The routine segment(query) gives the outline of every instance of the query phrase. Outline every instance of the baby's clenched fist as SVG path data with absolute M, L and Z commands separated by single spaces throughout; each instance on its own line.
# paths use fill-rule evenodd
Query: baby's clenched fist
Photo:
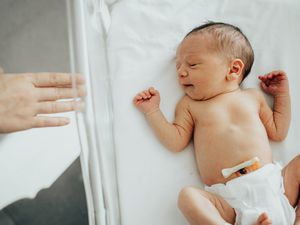
M 146 114 L 150 113 L 154 111 L 159 108 L 160 100 L 160 95 L 158 91 L 152 87 L 150 87 L 150 88 L 141 92 L 136 95 L 133 101 L 134 105 L 142 112 Z

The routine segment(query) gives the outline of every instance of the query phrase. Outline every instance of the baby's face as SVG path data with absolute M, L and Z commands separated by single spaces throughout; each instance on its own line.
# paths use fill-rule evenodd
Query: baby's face
M 196 34 L 187 37 L 182 41 L 177 50 L 176 59 L 176 67 L 178 75 L 178 79 L 180 84 L 183 88 L 184 92 L 194 100 L 205 100 L 213 97 L 217 95 L 223 91 L 226 80 L 226 73 L 228 72 L 229 64 L 225 57 L 211 48 L 209 37 L 206 35 Z

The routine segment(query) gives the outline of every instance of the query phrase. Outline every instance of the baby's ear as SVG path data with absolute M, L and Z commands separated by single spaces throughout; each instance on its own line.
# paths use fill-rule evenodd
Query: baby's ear
M 230 66 L 227 73 L 226 78 L 229 81 L 235 80 L 241 78 L 243 72 L 244 66 L 244 64 L 242 60 L 240 59 L 234 59 L 230 64 Z

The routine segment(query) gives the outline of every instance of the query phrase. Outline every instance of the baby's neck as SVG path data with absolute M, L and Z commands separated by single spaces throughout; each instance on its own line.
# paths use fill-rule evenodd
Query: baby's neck
M 210 100 L 220 96 L 223 95 L 224 95 L 237 92 L 241 91 L 241 88 L 238 86 L 230 88 L 229 88 L 218 93 L 217 93 L 209 98 L 205 99 L 208 100 Z

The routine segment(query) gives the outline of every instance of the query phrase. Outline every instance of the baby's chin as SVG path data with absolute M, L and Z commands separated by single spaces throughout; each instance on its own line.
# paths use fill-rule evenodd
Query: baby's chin
M 204 101 L 214 97 L 215 96 L 205 96 L 205 95 L 200 93 L 196 93 L 190 90 L 186 89 L 184 91 L 186 95 L 190 97 L 192 100 L 199 101 Z
M 191 99 L 199 101 L 204 100 L 202 97 L 195 94 L 191 91 L 185 89 L 184 91 L 186 95 L 190 97 Z
M 201 93 L 196 93 L 195 86 L 193 85 L 182 85 L 182 88 L 185 94 L 191 98 L 191 99 L 199 101 L 206 100 Z

